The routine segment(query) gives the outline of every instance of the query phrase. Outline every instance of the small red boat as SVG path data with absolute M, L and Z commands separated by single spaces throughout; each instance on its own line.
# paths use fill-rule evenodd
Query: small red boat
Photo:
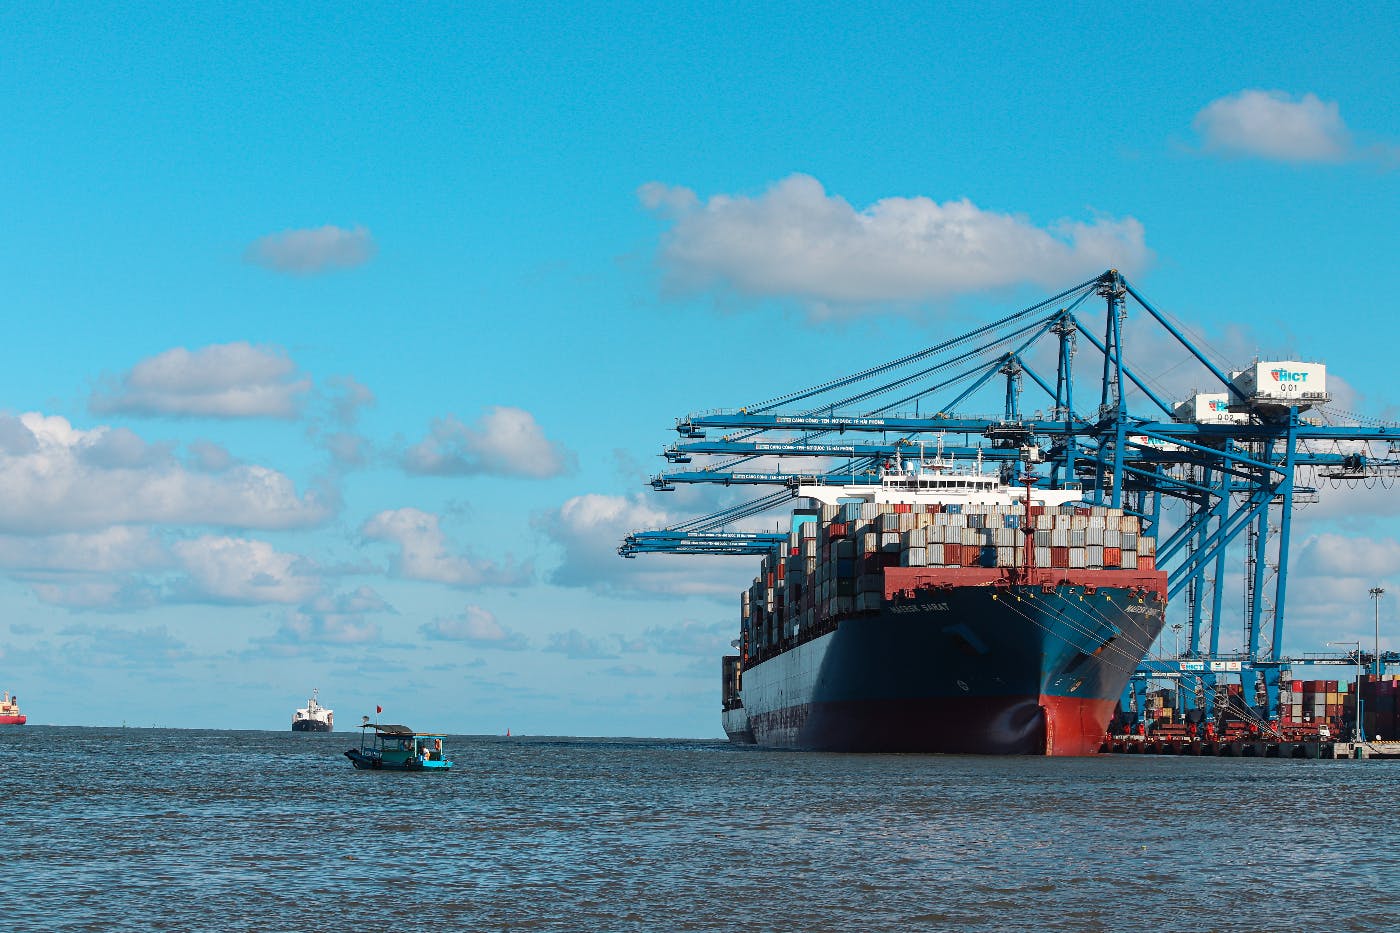
M 28 718 L 20 712 L 17 696 L 12 698 L 7 690 L 0 701 L 0 725 L 24 725 Z

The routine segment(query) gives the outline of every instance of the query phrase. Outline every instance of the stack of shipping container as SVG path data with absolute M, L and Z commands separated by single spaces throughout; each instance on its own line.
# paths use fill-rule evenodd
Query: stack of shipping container
M 751 654 L 766 654 L 793 638 L 801 640 L 827 630 L 840 615 L 881 609 L 885 596 L 884 570 L 891 567 L 954 567 L 1011 568 L 1026 565 L 1025 504 L 916 504 L 855 502 L 795 513 L 785 552 L 765 556 L 760 574 L 740 597 L 745 663 Z M 1140 533 L 1139 520 L 1119 509 L 1100 506 L 1030 506 L 1029 520 L 1034 523 L 1034 563 L 1037 568 L 1151 570 L 1155 565 L 1155 539 Z

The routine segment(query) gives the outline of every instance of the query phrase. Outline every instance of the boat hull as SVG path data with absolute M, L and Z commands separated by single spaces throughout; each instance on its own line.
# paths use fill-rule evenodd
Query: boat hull
M 420 759 L 412 758 L 405 762 L 385 761 L 382 757 L 365 753 L 357 749 L 350 749 L 344 753 L 357 770 L 365 770 L 411 772 L 435 772 L 451 770 L 453 762 L 449 760 L 430 760 L 425 762 Z
M 0 725 L 24 725 L 27 721 L 27 716 L 23 714 L 16 714 L 12 715 L 4 715 L 0 716 Z
M 305 732 L 328 733 L 333 731 L 332 726 L 327 722 L 312 720 L 299 720 L 292 723 L 291 728 L 292 732 Z
M 1009 585 L 991 572 L 945 574 L 936 585 L 890 570 L 883 608 L 839 618 L 834 629 L 762 660 L 742 673 L 742 718 L 726 713 L 725 727 L 732 740 L 767 746 L 833 751 L 1061 755 L 1095 754 L 1127 681 L 1163 626 L 1166 588 L 1164 574 L 1117 571 L 1075 571 L 1053 584 Z

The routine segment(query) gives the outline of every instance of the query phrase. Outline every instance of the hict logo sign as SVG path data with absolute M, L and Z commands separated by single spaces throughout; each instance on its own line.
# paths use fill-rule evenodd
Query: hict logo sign
M 1270 370 L 1270 374 L 1276 382 L 1306 382 L 1308 377 L 1307 371 L 1292 371 L 1280 369 Z

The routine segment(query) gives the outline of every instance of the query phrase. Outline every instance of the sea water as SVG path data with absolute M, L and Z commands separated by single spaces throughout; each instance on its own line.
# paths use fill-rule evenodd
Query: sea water
M 1400 929 L 1400 763 L 1105 756 L 1091 759 L 821 754 L 755 750 L 713 741 L 454 737 L 445 743 L 457 767 L 447 775 L 355 771 L 342 754 L 354 735 L 29 726 L 0 730 L 0 929 L 20 931 L 663 930 L 1114 930 L 1375 930 Z

